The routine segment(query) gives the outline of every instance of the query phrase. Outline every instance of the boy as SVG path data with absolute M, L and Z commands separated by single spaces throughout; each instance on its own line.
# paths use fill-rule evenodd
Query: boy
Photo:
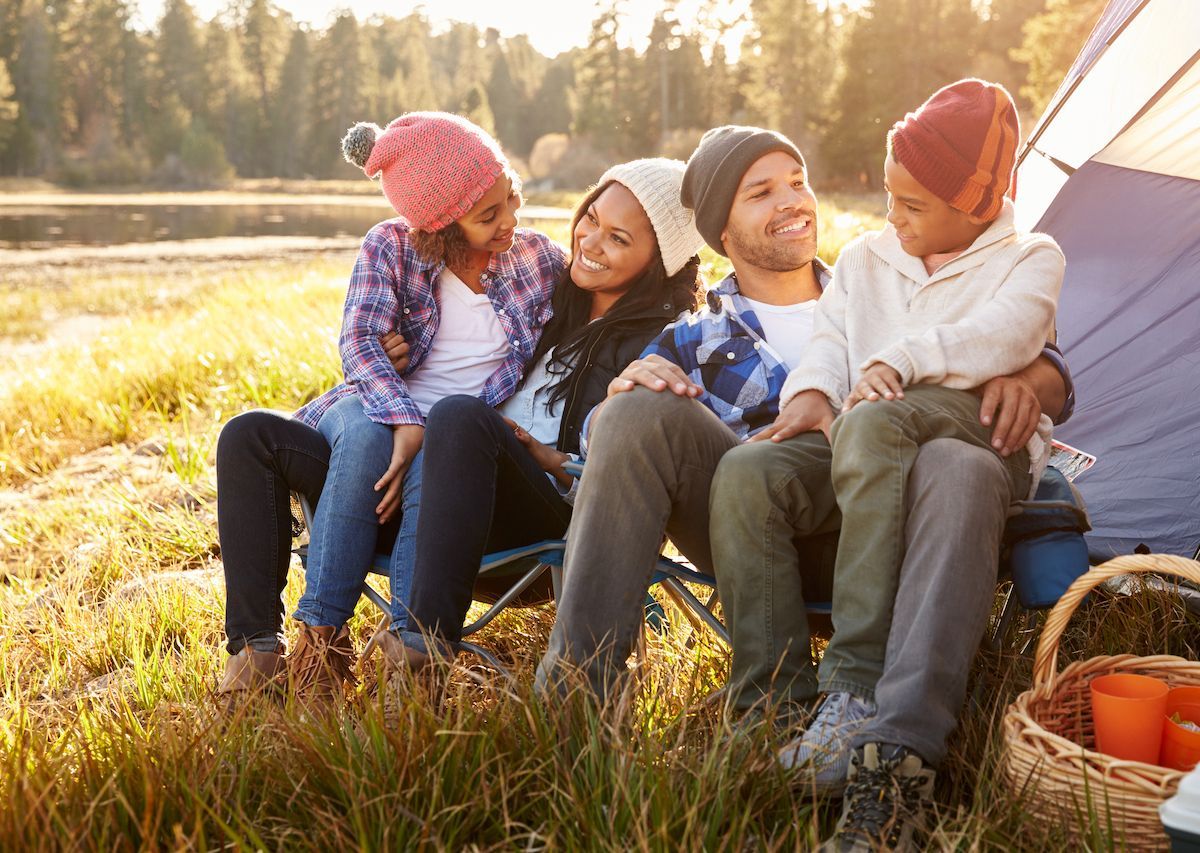
M 831 477 L 842 519 L 833 594 L 834 635 L 822 659 L 818 677 L 825 698 L 804 737 L 780 753 L 786 766 L 811 765 L 818 787 L 839 787 L 846 779 L 852 745 L 860 746 L 853 758 L 839 842 L 895 845 L 892 828 L 908 825 L 906 820 L 874 820 L 858 801 L 856 783 L 884 773 L 913 777 L 910 787 L 927 797 L 933 774 L 905 743 L 904 732 L 874 731 L 872 744 L 852 744 L 853 737 L 875 715 L 874 686 L 882 670 L 905 543 L 905 493 L 908 475 L 920 446 L 935 439 L 951 438 L 996 451 L 1002 457 L 1014 501 L 1028 496 L 1049 455 L 1050 421 L 1044 414 L 1025 448 L 992 446 L 989 427 L 977 421 L 978 401 L 968 390 L 1030 363 L 1053 336 L 1055 309 L 1064 271 L 1063 254 L 1049 237 L 1015 232 L 1012 203 L 1004 198 L 1011 186 L 1019 128 L 1011 98 L 1001 86 L 970 78 L 941 89 L 889 132 L 885 167 L 889 226 L 848 245 L 837 262 L 832 283 L 820 300 L 813 339 L 780 395 L 786 416 L 772 440 L 815 429 L 825 433 L 832 447 Z M 848 819 L 864 824 L 855 831 L 845 825 Z M 799 440 L 823 442 L 811 432 Z

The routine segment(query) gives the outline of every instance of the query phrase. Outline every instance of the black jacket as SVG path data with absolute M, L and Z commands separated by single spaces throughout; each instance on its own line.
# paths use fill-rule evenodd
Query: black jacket
M 609 321 L 602 318 L 589 327 L 589 333 L 581 349 L 576 369 L 570 375 L 557 445 L 559 451 L 578 454 L 580 434 L 585 419 L 591 410 L 605 398 L 609 383 L 641 354 L 649 343 L 655 339 L 667 324 L 673 321 L 682 310 L 669 303 L 664 303 L 662 307 L 638 316 Z

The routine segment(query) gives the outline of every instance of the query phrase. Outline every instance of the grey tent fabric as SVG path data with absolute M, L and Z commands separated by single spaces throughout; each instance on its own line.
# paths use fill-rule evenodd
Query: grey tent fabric
M 1077 408 L 1070 422 L 1056 430 L 1056 438 L 1098 455 L 1098 464 L 1076 482 L 1088 505 L 1094 528 L 1088 548 L 1097 557 L 1129 552 L 1143 542 L 1155 551 L 1191 556 L 1200 544 L 1200 182 L 1090 162 L 1073 172 L 1036 227 L 1056 238 L 1068 258 L 1058 317 L 1059 338 L 1076 381 Z

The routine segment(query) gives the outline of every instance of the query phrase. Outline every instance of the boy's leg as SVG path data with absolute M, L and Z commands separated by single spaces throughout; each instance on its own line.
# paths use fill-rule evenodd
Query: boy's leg
M 905 553 L 882 675 L 875 690 L 879 713 L 853 738 L 855 748 L 870 742 L 897 744 L 914 750 L 930 765 L 938 765 L 945 756 L 945 741 L 953 729 L 964 700 L 970 667 L 987 624 L 995 594 L 1000 545 L 1008 507 L 1013 497 L 1011 479 L 995 452 L 952 439 L 938 439 L 921 446 L 909 479 Z
M 314 513 L 306 571 L 306 590 L 293 617 L 311 626 L 342 626 L 352 615 L 375 552 L 380 520 L 375 511 L 381 495 L 372 488 L 391 462 L 392 428 L 373 422 L 366 416 L 359 398 L 352 394 L 335 403 L 320 420 L 318 429 L 331 446 L 329 469 L 321 499 Z
M 283 413 L 258 410 L 237 415 L 223 427 L 217 444 L 216 463 L 218 498 L 218 525 L 227 595 L 225 627 L 230 655 L 239 653 L 246 645 L 259 652 L 271 652 L 282 646 L 283 593 L 291 556 L 291 525 L 290 490 L 300 491 L 314 504 L 321 494 L 328 467 L 329 445 L 319 432 Z
M 592 431 L 586 469 L 579 488 L 568 533 L 562 592 L 548 649 L 538 668 L 536 684 L 541 691 L 564 689 L 572 669 L 582 668 L 592 689 L 603 698 L 614 689 L 635 642 L 643 615 L 643 605 L 664 532 L 697 567 L 710 571 L 711 557 L 708 541 L 709 486 L 720 457 L 739 442 L 736 435 L 697 400 L 640 388 L 616 395 L 603 406 Z
M 821 567 L 801 565 L 795 539 L 836 530 L 841 520 L 830 479 L 831 449 L 822 433 L 806 433 L 778 443 L 768 441 L 735 447 L 722 458 L 713 481 L 710 503 L 710 538 L 720 598 L 732 641 L 732 660 L 727 707 L 741 712 L 762 703 L 803 702 L 817 696 L 816 674 L 812 662 L 810 632 L 804 602 L 804 580 L 819 571 Z
M 938 438 L 952 438 L 989 450 L 990 429 L 978 423 L 978 399 L 968 392 L 934 386 L 916 386 L 906 389 L 904 399 L 862 403 L 835 421 L 832 431 L 833 458 L 832 477 L 843 519 L 834 583 L 833 604 L 834 635 L 824 655 L 819 670 L 819 683 L 824 692 L 845 691 L 864 699 L 874 699 L 874 689 L 882 673 L 905 544 L 905 498 L 909 475 L 921 445 Z M 1012 494 L 1025 495 L 1030 481 L 1028 453 L 1022 450 L 1002 462 L 1012 482 Z

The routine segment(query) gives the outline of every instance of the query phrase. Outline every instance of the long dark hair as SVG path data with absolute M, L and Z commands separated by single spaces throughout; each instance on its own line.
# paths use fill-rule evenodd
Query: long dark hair
M 592 299 L 591 293 L 577 286 L 571 278 L 571 262 L 563 272 L 552 296 L 553 316 L 545 328 L 528 364 L 535 365 L 553 349 L 548 369 L 551 374 L 563 377 L 551 388 L 550 401 L 552 405 L 564 399 L 568 390 L 571 366 L 588 343 L 604 326 L 660 309 L 667 304 L 672 305 L 675 311 L 694 310 L 698 303 L 699 283 L 699 258 L 695 255 L 671 277 L 666 272 L 657 243 L 654 255 L 646 269 L 610 309 L 593 324 L 589 323 Z M 571 223 L 570 235 L 573 261 L 574 232 L 579 222 L 599 195 L 614 182 L 610 181 L 591 190 L 579 204 Z

